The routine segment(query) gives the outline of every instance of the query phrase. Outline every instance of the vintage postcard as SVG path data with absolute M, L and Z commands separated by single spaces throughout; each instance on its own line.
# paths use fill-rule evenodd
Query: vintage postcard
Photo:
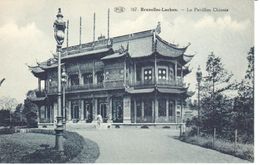
M 103 1 L 83 0 L 37 0 L 1 0 L 0 5 L 0 47 L 1 51 L 0 70 L 0 163 L 251 163 L 255 161 L 254 152 L 255 135 L 254 128 L 254 56 L 255 52 L 254 33 L 254 0 L 128 0 L 124 1 L 114 0 Z

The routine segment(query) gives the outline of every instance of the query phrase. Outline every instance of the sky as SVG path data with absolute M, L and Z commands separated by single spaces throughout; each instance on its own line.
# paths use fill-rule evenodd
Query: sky
M 34 77 L 26 65 L 36 65 L 36 62 L 40 62 L 52 57 L 51 53 L 55 51 L 56 42 L 53 36 L 53 25 L 58 9 L 61 8 L 64 16 L 64 20 L 70 20 L 69 33 L 69 45 L 74 45 L 79 43 L 79 23 L 80 15 L 82 18 L 82 43 L 93 41 L 93 13 L 96 12 L 96 37 L 102 34 L 107 36 L 107 9 L 110 8 L 110 36 L 117 36 L 155 28 L 159 20 L 161 24 L 161 31 L 160 36 L 167 41 L 184 46 L 191 42 L 186 54 L 196 54 L 190 64 L 190 68 L 193 68 L 192 72 L 185 79 L 190 85 L 191 90 L 196 90 L 196 80 L 195 73 L 199 64 L 204 70 L 208 55 L 213 51 L 215 55 L 221 57 L 224 65 L 226 69 L 234 74 L 234 79 L 239 80 L 243 78 L 247 67 L 247 62 L 246 57 L 250 47 L 254 46 L 254 2 L 247 0 L 158 0 L 128 0 L 113 0 L 101 1 L 79 0 L 58 0 L 54 1 L 50 0 L 0 0 L 0 47 L 1 51 L 0 70 L 0 78 L 6 79 L 0 88 L 0 96 L 6 96 L 15 98 L 22 103 L 28 90 L 37 88 L 37 78 Z M 194 10 L 194 8 L 222 8 L 228 9 L 228 12 L 187 12 L 187 8 Z M 178 9 L 178 12 L 144 12 L 140 11 L 140 7 L 147 8 L 166 8 Z M 125 7 L 125 11 L 121 13 L 114 12 L 114 8 L 119 6 Z M 137 6 L 137 11 L 130 11 Z

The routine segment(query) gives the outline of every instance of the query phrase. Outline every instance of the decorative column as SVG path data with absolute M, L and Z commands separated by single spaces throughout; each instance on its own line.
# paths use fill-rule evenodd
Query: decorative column
M 136 98 L 134 98 L 134 123 L 138 122 L 137 121 L 137 115 L 136 102 Z
M 71 101 L 68 101 L 68 110 L 67 113 L 69 122 L 70 121 L 72 120 L 71 111 Z
M 108 110 L 108 121 L 106 122 L 111 123 L 112 123 L 112 97 L 110 96 L 107 97 L 108 107 L 107 106 Z
M 80 110 L 81 111 L 80 116 L 80 120 L 83 121 L 84 121 L 84 100 L 80 100 L 80 102 L 81 106 L 79 107 L 81 107 Z
M 41 80 L 42 79 L 38 78 L 38 90 L 41 91 Z
M 167 97 L 166 102 L 166 120 L 164 121 L 168 122 L 169 120 L 169 99 Z
M 141 105 L 141 113 L 142 111 L 141 118 L 142 122 L 144 119 L 144 100 L 142 98 Z
M 123 122 L 126 123 L 131 123 L 131 116 L 130 118 L 131 114 L 131 101 L 130 96 L 125 96 L 123 99 L 123 116 L 124 114 Z
M 155 109 L 155 124 L 157 122 L 158 116 L 158 101 L 156 97 L 155 100 L 155 105 L 154 103 Z

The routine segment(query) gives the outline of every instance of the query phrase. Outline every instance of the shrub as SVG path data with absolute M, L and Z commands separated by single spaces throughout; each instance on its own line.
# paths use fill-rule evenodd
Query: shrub
M 13 128 L 1 128 L 0 131 L 0 135 L 5 134 L 11 134 L 15 133 L 15 128 L 11 127 Z
M 147 129 L 150 128 L 146 125 L 142 125 L 141 128 Z
M 164 129 L 169 129 L 171 127 L 169 126 L 163 126 Z

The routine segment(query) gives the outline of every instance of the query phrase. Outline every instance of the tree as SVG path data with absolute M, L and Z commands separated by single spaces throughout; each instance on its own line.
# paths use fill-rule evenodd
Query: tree
M 7 126 L 11 126 L 12 116 L 12 111 L 14 111 L 16 106 L 17 106 L 18 103 L 16 99 L 9 97 L 1 97 L 0 100 L 0 125 Z
M 238 97 L 236 97 L 232 120 L 233 120 L 232 126 L 236 129 L 238 129 L 240 134 L 244 135 L 242 140 L 245 142 L 253 142 L 254 136 L 254 47 L 251 47 L 247 57 L 248 63 L 248 67 L 245 74 L 245 77 L 237 87 L 238 93 Z
M 15 98 L 7 97 L 4 96 L 0 98 L 0 110 L 5 110 L 14 111 L 16 106 L 17 106 L 18 103 L 16 99 Z
M 25 99 L 24 104 L 23 114 L 24 114 L 26 118 L 26 122 L 28 127 L 37 127 L 37 114 L 38 108 L 36 104 L 32 103 L 29 99 Z
M 201 117 L 201 126 L 204 131 L 212 131 L 216 127 L 219 133 L 225 130 L 230 121 L 230 116 L 232 108 L 231 103 L 232 100 L 224 93 L 229 90 L 233 90 L 235 83 L 231 82 L 231 78 L 234 75 L 230 73 L 225 69 L 220 57 L 216 57 L 213 52 L 209 56 L 206 64 L 206 76 L 202 79 L 201 94 L 202 92 L 201 106 L 202 110 Z
M 203 87 L 202 85 L 202 89 L 204 89 L 206 95 L 209 94 L 213 97 L 215 96 L 215 94 L 221 93 L 232 88 L 234 85 L 234 83 L 230 83 L 230 81 L 233 76 L 233 74 L 228 72 L 224 67 L 223 62 L 222 64 L 221 59 L 220 57 L 216 57 L 213 52 L 208 56 L 208 59 L 206 63 L 206 70 L 207 74 L 203 81 L 204 85 Z

